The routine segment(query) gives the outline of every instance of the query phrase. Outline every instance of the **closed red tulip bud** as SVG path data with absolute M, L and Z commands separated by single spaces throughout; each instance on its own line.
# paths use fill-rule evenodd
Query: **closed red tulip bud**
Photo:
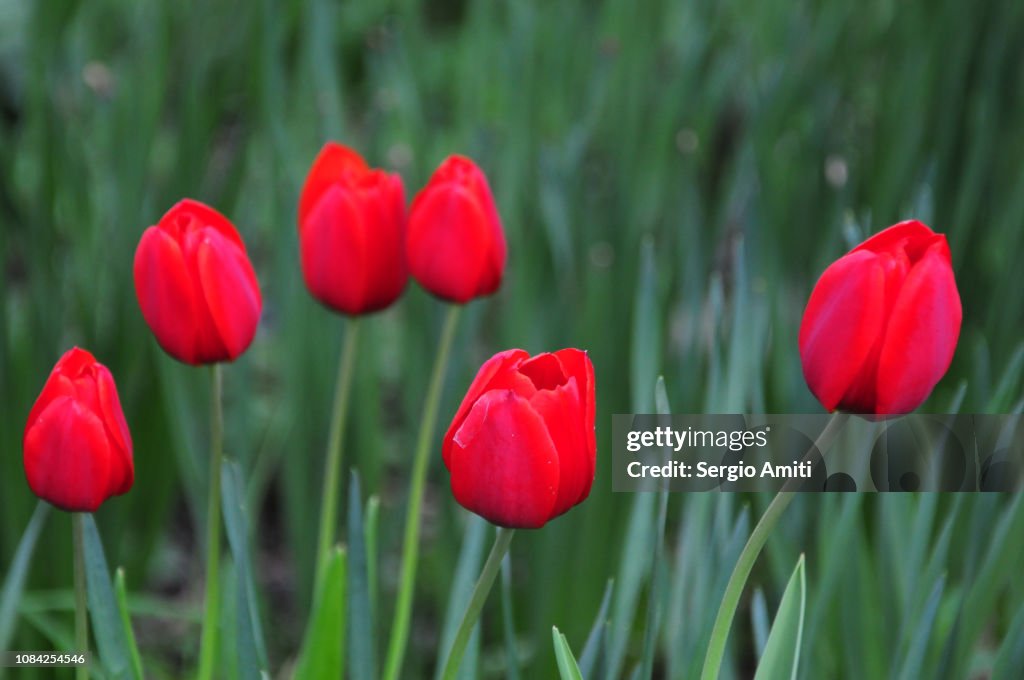
M 110 371 L 85 350 L 73 347 L 58 361 L 30 412 L 23 439 L 23 461 L 28 484 L 35 495 L 64 510 L 75 512 L 94 512 L 110 497 L 126 493 L 133 485 L 134 473 L 131 437 L 123 414 L 115 384 Z
M 411 209 L 406 250 L 411 273 L 424 288 L 438 297 L 458 303 L 465 303 L 474 298 L 488 295 L 497 290 L 502 280 L 506 259 L 506 245 L 501 222 L 486 177 L 471 159 L 457 155 L 447 158 L 434 173 L 426 187 L 415 197 Z
M 135 288 L 143 316 L 161 346 L 169 355 L 185 363 L 195 365 L 234 360 L 248 348 L 255 334 L 262 309 L 261 291 L 243 243 L 233 224 L 218 211 L 197 201 L 185 198 L 169 210 L 158 223 L 145 231 L 136 251 L 134 263 Z
M 592 363 L 584 351 L 570 348 L 531 357 L 525 351 L 514 349 L 496 354 L 479 369 L 443 440 L 443 459 L 449 471 L 452 493 L 461 506 L 503 527 L 538 528 L 582 501 L 589 495 L 595 472 L 596 459 L 595 420 L 595 383 Z
M 798 336 L 804 375 L 812 392 L 828 411 L 839 409 L 856 413 L 880 415 L 905 414 L 920 406 L 950 366 L 959 335 L 962 312 L 946 238 L 916 220 L 896 224 L 870 238 L 828 267 L 819 279 L 808 301 Z
M 331 309 L 353 315 L 369 313 L 387 307 L 401 295 L 408 278 L 404 246 L 406 215 L 403 185 L 400 176 L 369 168 L 356 151 L 330 141 L 323 148 L 312 165 L 300 198 L 298 219 L 302 269 L 307 288 L 316 299 Z

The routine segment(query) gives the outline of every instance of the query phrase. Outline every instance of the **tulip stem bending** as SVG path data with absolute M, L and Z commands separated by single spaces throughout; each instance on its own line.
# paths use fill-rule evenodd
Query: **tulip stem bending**
M 84 560 L 83 518 L 81 513 L 72 513 L 72 523 L 74 558 L 75 612 L 75 628 L 76 652 L 87 655 L 88 649 L 87 589 L 86 582 Z M 83 664 L 76 666 L 75 680 L 88 680 L 88 667 Z
M 211 445 L 207 521 L 207 550 L 205 607 L 200 652 L 199 680 L 209 680 L 214 677 L 217 654 L 220 601 L 221 504 L 221 479 L 223 435 L 222 384 L 222 368 L 220 364 L 214 364 L 211 369 Z
M 315 582 L 315 592 L 319 592 L 332 547 L 336 539 L 338 498 L 338 478 L 342 460 L 343 443 L 359 328 L 359 320 L 354 318 L 348 324 L 341 352 L 325 462 Z
M 471 598 L 461 621 L 444 666 L 441 680 L 454 680 L 458 673 L 460 665 L 472 632 L 478 620 L 483 607 L 511 541 L 515 533 L 514 529 L 498 528 L 494 544 L 472 593 Z
M 796 495 L 788 483 L 775 496 L 753 530 L 741 552 L 727 584 L 713 627 L 700 680 L 718 680 L 729 632 L 744 588 L 754 564 L 772 531 L 783 513 Z M 807 460 L 812 452 L 826 450 L 848 418 L 848 414 L 835 412 L 803 460 Z
M 459 316 L 460 306 L 451 305 L 445 321 L 422 416 L 414 459 L 404 535 L 401 572 L 384 678 L 388 680 L 398 680 L 407 643 L 418 557 L 421 504 L 431 445 L 445 370 Z

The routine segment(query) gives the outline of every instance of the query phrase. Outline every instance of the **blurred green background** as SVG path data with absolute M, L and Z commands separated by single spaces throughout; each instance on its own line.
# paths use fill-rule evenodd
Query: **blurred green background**
M 207 424 L 207 371 L 178 364 L 160 352 L 138 311 L 130 271 L 140 233 L 183 195 L 210 202 L 238 224 L 266 296 L 263 323 L 250 351 L 226 371 L 227 448 L 248 479 L 256 570 L 274 670 L 286 669 L 297 649 L 309 606 L 323 456 L 342 321 L 309 298 L 299 274 L 295 218 L 298 190 L 321 143 L 333 138 L 359 149 L 371 164 L 401 172 L 410 198 L 447 153 L 468 153 L 488 172 L 510 242 L 507 279 L 498 295 L 470 305 L 461 321 L 441 407 L 441 433 L 479 364 L 498 349 L 587 347 L 597 370 L 599 466 L 590 500 L 540 532 L 521 532 L 512 549 L 513 632 L 503 627 L 497 590 L 484 614 L 479 674 L 505 677 L 509 633 L 523 678 L 554 675 L 549 626 L 556 623 L 579 654 L 610 578 L 615 577 L 604 676 L 627 678 L 641 652 L 651 580 L 656 498 L 611 493 L 607 450 L 612 412 L 653 411 L 654 381 L 663 373 L 674 412 L 820 412 L 802 379 L 795 338 L 803 305 L 819 272 L 864 236 L 907 217 L 919 218 L 949 237 L 964 308 L 963 334 L 952 368 L 924 410 L 1017 413 L 1022 407 L 1024 293 L 1019 268 L 1024 232 L 1024 2 L 976 2 L 657 0 L 428 2 L 1 0 L 0 22 L 0 569 L 6 569 L 35 502 L 21 472 L 21 436 L 28 411 L 58 356 L 77 343 L 113 370 L 135 442 L 136 486 L 97 514 L 109 559 L 127 569 L 141 648 L 154 678 L 190 673 L 199 640 L 192 618 L 201 601 Z M 789 574 L 801 551 L 808 555 L 808 614 L 800 677 L 982 677 L 1024 661 L 1024 508 L 1016 496 L 799 497 L 756 567 L 730 639 L 726 674 L 748 677 Z M 364 324 L 345 459 L 381 499 L 379 639 L 386 639 L 415 428 L 443 315 L 442 305 L 412 284 L 398 304 Z M 738 551 L 768 498 L 708 495 L 671 497 L 664 557 L 659 561 L 657 677 L 689 678 L 698 673 L 717 604 Z M 423 515 L 423 547 L 406 677 L 430 677 L 467 515 L 452 499 L 437 445 Z M 70 635 L 70 522 L 57 512 L 43 531 L 14 647 L 48 649 L 54 636 Z

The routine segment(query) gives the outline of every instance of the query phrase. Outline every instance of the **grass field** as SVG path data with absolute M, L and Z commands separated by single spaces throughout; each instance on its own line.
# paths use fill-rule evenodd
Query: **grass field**
M 659 560 L 657 496 L 612 493 L 608 452 L 612 413 L 654 412 L 655 379 L 663 374 L 673 412 L 820 413 L 802 378 L 796 336 L 806 298 L 822 269 L 865 236 L 904 218 L 919 218 L 949 238 L 964 311 L 963 331 L 952 367 L 922 411 L 1019 414 L 1024 408 L 1024 288 L 1018 266 L 1024 247 L 1024 2 L 770 1 L 369 2 L 0 0 L 0 569 L 6 569 L 36 503 L 21 471 L 21 438 L 28 411 L 56 359 L 74 343 L 88 348 L 115 373 L 135 444 L 136 486 L 96 514 L 109 561 L 126 569 L 130 607 L 149 678 L 188 677 L 196 664 L 202 595 L 207 445 L 207 372 L 178 364 L 161 352 L 141 317 L 131 281 L 132 255 L 142 232 L 182 195 L 210 202 L 232 218 L 247 242 L 266 300 L 261 328 L 248 354 L 226 369 L 226 447 L 245 479 L 259 606 L 273 677 L 285 676 L 299 649 L 311 599 L 321 475 L 336 363 L 346 322 L 312 301 L 299 273 L 295 212 L 304 173 L 325 139 L 341 140 L 402 177 L 411 196 L 449 152 L 470 154 L 489 174 L 510 246 L 506 280 L 497 296 L 469 304 L 461 319 L 439 413 L 443 432 L 479 364 L 500 349 L 587 348 L 597 371 L 598 473 L 590 500 L 547 527 L 515 538 L 506 586 L 493 592 L 466 664 L 468 677 L 557 678 L 550 629 L 556 625 L 580 657 L 611 577 L 610 621 L 595 677 L 628 678 L 646 657 L 656 678 L 697 678 L 719 601 L 740 549 L 770 497 L 721 494 L 671 495 Z M 806 555 L 807 606 L 800 678 L 1016 678 L 1024 662 L 1024 504 L 1016 495 L 803 495 L 787 510 L 751 576 L 730 637 L 723 677 L 751 677 L 787 580 L 801 552 Z M 413 440 L 445 309 L 413 284 L 396 306 L 364 321 L 344 460 L 380 500 L 376 650 L 383 654 L 394 596 Z M 457 594 L 474 579 L 491 531 L 452 501 L 437 441 L 429 472 L 412 634 L 403 677 L 432 677 Z M 52 512 L 42 533 L 13 635 L 13 649 L 57 649 L 72 638 L 70 521 Z M 10 673 L 19 678 L 56 678 L 42 670 Z

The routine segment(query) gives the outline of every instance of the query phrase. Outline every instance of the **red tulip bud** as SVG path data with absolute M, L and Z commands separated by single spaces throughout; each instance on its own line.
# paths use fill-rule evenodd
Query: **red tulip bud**
M 884 415 L 908 413 L 918 407 L 949 368 L 959 336 L 962 312 L 946 238 L 917 221 L 905 221 L 874 235 L 828 267 L 819 279 L 808 301 L 799 334 L 799 346 L 805 378 L 812 392 L 828 411 L 838 409 L 865 414 Z
M 173 357 L 183 362 L 195 365 L 234 360 L 246 350 L 254 337 L 262 309 L 261 292 L 243 243 L 236 229 L 227 218 L 212 208 L 194 200 L 184 199 L 170 209 L 158 223 L 145 231 L 135 254 L 134 267 L 135 288 L 143 316 L 162 348 Z
M 85 350 L 73 347 L 58 361 L 30 412 L 23 439 L 23 461 L 28 484 L 37 496 L 62 509 L 74 512 L 94 512 L 110 497 L 126 493 L 133 485 L 134 475 L 131 437 L 123 414 L 115 384 L 110 371 Z
M 499 526 L 536 529 L 588 497 L 595 473 L 596 456 L 595 423 L 595 383 L 592 363 L 584 351 L 570 348 L 531 357 L 524 351 L 516 349 L 498 353 L 482 366 L 464 398 L 443 441 L 443 459 L 450 473 L 453 496 L 462 506 Z
M 354 315 L 372 312 L 387 307 L 401 295 L 408 278 L 404 248 L 406 215 L 403 184 L 398 175 L 370 169 L 355 151 L 330 141 L 323 148 L 312 165 L 300 198 L 298 219 L 302 270 L 307 287 L 316 299 L 331 309 Z
M 493 293 L 500 285 L 506 261 L 506 245 L 501 222 L 486 177 L 470 158 L 451 156 L 436 170 L 426 187 L 416 196 L 412 204 L 406 248 L 411 273 L 424 288 L 438 297 L 459 303 Z

